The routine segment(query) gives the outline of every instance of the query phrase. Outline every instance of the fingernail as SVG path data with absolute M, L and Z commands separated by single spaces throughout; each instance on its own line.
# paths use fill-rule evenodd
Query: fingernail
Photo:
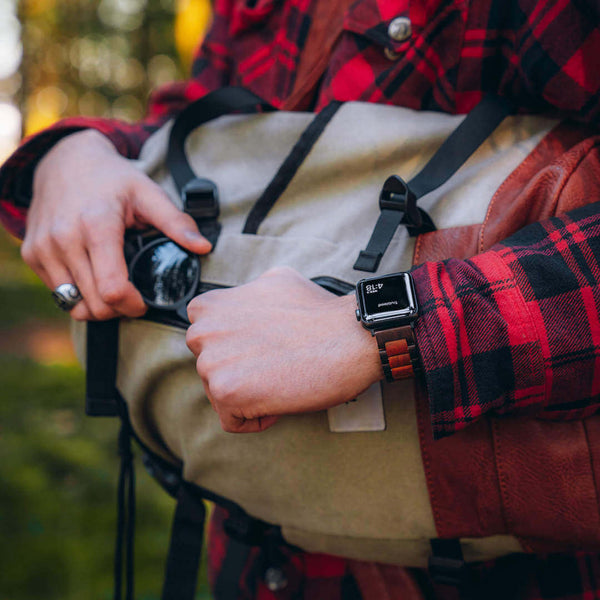
M 198 232 L 193 230 L 189 230 L 185 232 L 185 237 L 192 242 L 200 242 L 212 249 L 212 244 Z

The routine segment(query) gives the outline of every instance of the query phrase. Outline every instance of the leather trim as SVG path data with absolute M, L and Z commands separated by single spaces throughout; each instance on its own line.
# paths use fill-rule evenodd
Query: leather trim
M 584 182 L 593 176 L 600 177 L 600 171 L 592 166 L 600 141 L 599 137 L 590 137 L 589 128 L 579 125 L 561 123 L 546 135 L 534 150 L 511 174 L 500 187 L 491 200 L 486 217 L 481 229 L 477 252 L 483 252 L 527 225 L 563 212 L 588 204 L 590 200 Z

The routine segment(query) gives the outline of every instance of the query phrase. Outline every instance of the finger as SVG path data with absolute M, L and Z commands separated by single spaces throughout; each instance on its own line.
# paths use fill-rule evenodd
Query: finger
M 132 317 L 138 317 L 146 313 L 147 307 L 140 293 L 129 279 L 123 248 L 123 237 L 118 233 L 112 236 L 109 230 L 104 236 L 101 231 L 90 237 L 88 244 L 88 253 L 90 266 L 89 272 L 94 288 L 94 295 L 102 304 L 120 315 Z
M 44 283 L 50 290 L 54 290 L 58 285 L 65 283 L 73 283 L 77 285 L 75 279 L 64 265 L 49 253 L 46 260 L 45 266 L 40 266 L 37 272 Z M 69 313 L 72 318 L 83 321 L 94 320 L 95 317 L 84 296 L 83 298 Z
M 220 420 L 223 430 L 230 433 L 255 433 L 263 431 L 272 426 L 278 419 L 276 416 L 259 417 L 251 419 L 240 418 L 233 415 L 220 415 Z
M 176 207 L 158 185 L 148 179 L 144 179 L 141 185 L 136 188 L 136 215 L 145 222 L 157 228 L 170 238 L 185 248 L 197 254 L 207 254 L 212 248 L 211 243 L 201 235 L 195 222 L 192 217 L 183 212 Z
M 90 260 L 82 235 L 79 231 L 65 231 L 60 234 L 55 233 L 51 242 L 52 251 L 47 263 L 49 267 L 58 271 L 63 268 L 70 273 L 71 281 L 77 285 L 94 319 L 105 320 L 119 316 L 119 311 L 104 301 L 100 294 L 94 277 Z
M 201 331 L 198 325 L 193 324 L 186 330 L 186 344 L 190 351 L 200 360 L 200 356 L 202 349 L 202 344 Z M 199 361 L 197 367 L 198 372 L 203 372 L 202 365 Z

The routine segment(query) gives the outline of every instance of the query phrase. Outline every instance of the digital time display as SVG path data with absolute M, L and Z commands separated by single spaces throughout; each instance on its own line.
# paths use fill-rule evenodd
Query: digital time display
M 417 310 L 416 301 L 410 275 L 405 272 L 361 281 L 357 287 L 358 295 L 362 313 L 365 319 L 371 322 L 380 319 L 400 320 L 404 318 L 415 317 Z

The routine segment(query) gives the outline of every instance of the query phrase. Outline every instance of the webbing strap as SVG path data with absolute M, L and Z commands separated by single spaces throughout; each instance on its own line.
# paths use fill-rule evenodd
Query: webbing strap
M 118 410 L 116 383 L 119 319 L 113 319 L 106 321 L 91 321 L 87 322 L 86 351 L 86 386 L 85 413 L 89 416 L 118 416 Z
M 471 156 L 512 110 L 510 103 L 499 97 L 488 95 L 475 107 L 445 141 L 421 171 L 407 183 L 397 176 L 392 176 L 385 182 L 379 200 L 381 212 L 366 248 L 360 252 L 353 268 L 360 271 L 375 272 L 383 255 L 387 249 L 399 224 L 405 224 L 411 236 L 435 230 L 435 226 L 427 214 L 416 206 L 417 200 L 445 183 L 467 160 Z
M 226 87 L 214 91 L 194 102 L 184 109 L 176 118 L 170 133 L 167 152 L 166 163 L 181 197 L 185 211 L 195 219 L 201 234 L 211 242 L 214 247 L 218 239 L 221 228 L 218 222 L 219 210 L 218 189 L 210 179 L 196 177 L 187 159 L 185 151 L 185 139 L 197 127 L 218 117 L 233 113 L 247 113 L 272 111 L 276 109 L 248 90 L 238 87 Z
M 134 542 L 135 520 L 135 475 L 133 461 L 133 455 L 131 447 L 131 431 L 129 422 L 126 416 L 121 415 L 122 418 L 118 441 L 118 449 L 121 460 L 118 488 L 118 497 L 117 532 L 114 565 L 114 600 L 121 600 L 122 596 L 123 554 L 123 546 L 125 546 L 125 600 L 134 600 Z
M 276 110 L 270 104 L 248 90 L 240 87 L 226 87 L 215 90 L 186 107 L 177 117 L 170 132 L 166 162 L 168 168 L 180 193 L 189 182 L 196 179 L 196 175 L 191 168 L 185 153 L 185 141 L 188 135 L 199 126 L 218 117 L 237 112 L 259 112 L 259 110 L 266 112 Z
M 275 176 L 251 209 L 243 229 L 243 233 L 256 234 L 259 226 L 287 187 L 329 123 L 343 103 L 334 101 L 317 114 L 302 134 L 278 170 Z
M 195 595 L 202 548 L 205 519 L 205 509 L 203 501 L 195 496 L 186 484 L 182 482 L 177 495 L 177 503 L 173 522 L 161 600 L 193 600 Z

